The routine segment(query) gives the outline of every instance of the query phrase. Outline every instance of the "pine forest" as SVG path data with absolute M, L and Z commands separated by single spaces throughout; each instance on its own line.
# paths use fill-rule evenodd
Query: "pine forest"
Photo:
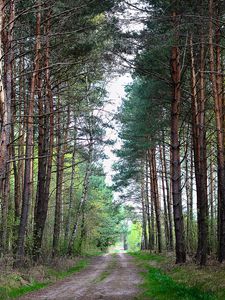
M 225 2 L 220 0 L 21 0 L 0 0 L 0 299 L 65 299 L 109 299 L 206 300 L 225 299 Z

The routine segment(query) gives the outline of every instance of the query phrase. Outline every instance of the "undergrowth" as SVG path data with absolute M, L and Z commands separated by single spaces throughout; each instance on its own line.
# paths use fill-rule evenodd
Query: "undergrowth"
M 151 254 L 144 252 L 140 252 L 136 253 L 129 253 L 135 257 L 136 261 L 142 269 L 143 282 L 141 286 L 143 292 L 138 299 L 172 300 L 225 300 L 225 294 L 223 289 L 210 289 L 210 281 L 215 282 L 214 274 L 212 274 L 212 267 L 207 267 L 201 268 L 197 266 L 176 266 L 166 257 L 162 255 Z M 225 277 L 220 274 L 222 282 Z M 194 277 L 194 281 L 189 280 L 192 276 Z M 223 273 L 225 276 L 225 272 L 223 269 Z
M 83 259 L 79 259 L 73 266 L 67 267 L 60 269 L 60 266 L 54 267 L 56 266 L 38 266 L 41 270 L 42 278 L 37 278 L 39 277 L 34 275 L 35 272 L 31 273 L 27 275 L 24 270 L 20 272 L 16 271 L 9 273 L 4 276 L 2 273 L 0 276 L 0 300 L 4 300 L 13 299 L 21 296 L 27 293 L 38 290 L 47 286 L 57 281 L 73 274 L 80 271 L 85 268 L 88 264 L 89 259 L 85 258 Z

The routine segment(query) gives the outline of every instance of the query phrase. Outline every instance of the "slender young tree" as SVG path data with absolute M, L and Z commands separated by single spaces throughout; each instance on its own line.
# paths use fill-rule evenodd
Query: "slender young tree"
M 156 224 L 157 232 L 157 236 L 158 250 L 160 254 L 162 250 L 162 246 L 161 219 L 161 211 L 159 194 L 158 187 L 157 171 L 156 164 L 156 150 L 157 149 L 153 148 L 149 150 L 150 155 L 149 160 L 150 161 L 151 179 L 151 185 L 152 195 L 154 203 L 155 211 Z
M 70 110 L 68 106 L 67 117 L 67 121 L 65 127 L 63 131 L 61 120 L 60 111 L 60 99 L 58 99 L 58 103 L 57 126 L 57 154 L 56 169 L 57 167 L 56 176 L 56 193 L 55 216 L 54 224 L 53 241 L 53 248 L 52 252 L 53 256 L 56 256 L 59 252 L 59 243 L 61 226 L 62 212 L 62 195 L 64 167 L 64 162 L 66 150 L 68 134 L 69 127 L 70 121 Z M 73 185 L 73 182 L 70 184 Z

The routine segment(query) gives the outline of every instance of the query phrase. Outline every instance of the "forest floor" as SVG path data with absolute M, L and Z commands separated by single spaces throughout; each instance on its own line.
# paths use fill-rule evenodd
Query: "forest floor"
M 144 252 L 131 253 L 139 269 L 143 270 L 142 273 L 143 282 L 140 287 L 142 292 L 139 294 L 138 299 L 142 300 L 146 299 L 169 300 L 225 300 L 225 264 L 219 264 L 215 259 L 209 258 L 207 266 L 202 267 L 197 265 L 189 258 L 186 264 L 180 265 L 174 265 L 175 259 L 174 254 L 166 255 L 150 254 L 148 251 Z
M 85 300 L 98 299 L 116 300 L 137 299 L 139 292 L 138 286 L 141 282 L 141 278 L 139 274 L 139 268 L 134 263 L 133 257 L 123 253 L 115 253 L 113 254 L 107 254 L 94 258 L 91 262 L 89 266 L 74 275 L 71 276 L 48 287 L 32 293 L 30 293 L 19 298 L 21 300 L 70 300 L 81 299 Z
M 28 258 L 25 262 L 24 266 L 19 268 L 14 268 L 14 259 L 10 256 L 0 259 L 0 300 L 4 300 L 13 299 L 32 291 L 38 290 L 65 278 L 80 271 L 85 268 L 86 268 L 93 254 L 89 254 L 82 257 L 71 258 L 59 257 L 54 259 L 50 259 L 46 256 L 45 260 L 38 264 L 34 264 Z

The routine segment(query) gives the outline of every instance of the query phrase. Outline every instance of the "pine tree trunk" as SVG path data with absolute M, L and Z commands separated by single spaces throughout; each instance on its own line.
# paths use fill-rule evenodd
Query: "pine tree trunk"
M 165 168 L 163 158 L 163 152 L 161 144 L 159 147 L 160 155 L 161 174 L 162 188 L 163 197 L 164 211 L 164 225 L 165 233 L 166 247 L 168 251 L 170 248 L 170 239 L 169 234 L 170 236 L 169 230 L 168 215 L 168 211 L 167 202 L 168 204 L 166 197 L 165 179 Z
M 182 208 L 181 185 L 181 176 L 180 153 L 179 130 L 180 109 L 181 99 L 181 74 L 180 55 L 180 51 L 177 45 L 172 47 L 171 58 L 171 72 L 173 92 L 172 98 L 171 113 L 171 169 L 172 191 L 173 202 L 174 220 L 175 229 L 176 247 L 176 263 L 184 263 L 186 260 L 185 237 L 184 236 L 184 225 Z M 176 20 L 176 15 L 174 12 L 173 17 L 175 25 L 177 27 Z
M 205 116 L 205 94 L 204 65 L 205 54 L 203 42 L 201 42 L 200 59 L 199 92 L 197 92 L 197 81 L 195 69 L 195 64 L 193 48 L 193 44 L 192 37 L 190 37 L 190 45 L 191 67 L 191 77 L 192 105 L 192 124 L 193 140 L 194 152 L 195 168 L 195 172 L 197 195 L 197 205 L 198 227 L 198 246 L 197 250 L 196 259 L 200 262 L 201 266 L 206 264 L 208 245 L 208 217 L 207 213 L 208 209 L 207 181 L 207 164 L 206 149 Z
M 148 157 L 146 154 L 146 165 L 145 172 L 146 188 L 146 216 L 147 220 L 148 238 L 148 250 L 150 250 L 152 249 L 151 240 L 151 236 L 152 232 L 151 223 L 150 204 L 150 201 L 149 196 L 150 198 L 149 183 L 149 166 Z
M 81 198 L 77 208 L 76 214 L 74 219 L 75 219 L 72 232 L 68 243 L 67 254 L 70 255 L 71 255 L 73 251 L 73 247 L 75 239 L 77 235 L 77 231 L 78 227 L 79 219 L 81 215 L 81 212 L 84 211 L 84 207 L 85 207 L 88 195 L 89 182 L 91 173 L 92 158 L 93 150 L 93 139 L 91 133 L 90 133 L 89 152 L 89 156 L 88 158 L 86 170 L 83 183 L 83 190 Z
M 172 213 L 171 196 L 169 182 L 167 167 L 166 156 L 165 139 L 164 132 L 163 135 L 163 144 L 162 148 L 163 154 L 163 162 L 165 174 L 166 190 L 167 204 L 168 212 L 169 230 L 169 247 L 170 251 L 173 251 L 174 247 L 173 236 L 173 226 Z
M 151 221 L 151 225 L 150 240 L 151 250 L 154 250 L 155 246 L 155 217 L 154 213 L 155 209 L 154 197 L 153 182 L 153 178 L 151 162 L 151 150 L 148 150 L 148 158 L 149 166 L 150 184 L 150 200 L 151 198 L 150 205 L 150 209 L 151 213 L 150 215 Z
M 26 128 L 27 135 L 26 138 L 26 144 L 25 165 L 24 184 L 22 200 L 22 206 L 20 222 L 18 236 L 17 249 L 18 263 L 21 263 L 25 254 L 24 251 L 25 235 L 27 227 L 29 208 L 30 203 L 32 194 L 32 184 L 31 179 L 33 152 L 33 120 L 34 106 L 35 90 L 37 81 L 37 77 L 39 72 L 40 58 L 41 38 L 40 34 L 41 18 L 41 6 L 39 1 L 38 10 L 36 20 L 36 42 L 35 49 L 34 70 L 32 76 L 30 91 L 30 99 L 28 105 L 28 114 Z
M 142 246 L 142 250 L 146 250 L 148 247 L 147 227 L 147 220 L 146 213 L 145 198 L 146 194 L 145 193 L 144 176 L 142 176 L 141 181 L 141 195 L 142 213 Z
M 190 183 L 189 171 L 189 167 L 188 160 L 189 162 L 188 147 L 188 141 L 186 144 L 185 167 L 185 180 L 186 184 L 185 185 L 186 197 L 187 209 L 186 226 L 186 249 L 187 253 L 190 253 L 190 242 L 189 244 L 190 238 L 190 220 L 189 216 L 190 214 Z M 188 133 L 187 136 L 188 138 Z
M 12 118 L 11 113 L 13 82 L 12 72 L 13 60 L 13 53 L 14 53 L 12 45 L 13 34 L 15 13 L 15 5 L 14 0 L 10 0 L 9 16 L 9 20 L 6 17 L 7 11 L 6 2 L 2 0 L 0 3 L 0 27 L 1 31 L 0 36 L 0 55 L 1 59 L 0 68 L 0 73 L 3 74 L 0 84 L 1 91 L 0 98 L 0 103 L 2 126 L 0 137 L 0 145 L 1 143 L 0 152 L 0 195 L 2 199 L 2 215 L 0 237 L 0 243 L 1 247 L 0 251 L 7 252 L 8 216 L 9 185 L 10 181 L 9 178 L 10 174 L 9 171 L 10 167 L 8 161 L 10 157 L 10 152 L 11 126 Z M 6 28 L 9 21 L 8 29 Z M 2 61 L 4 58 L 4 66 Z
M 216 218 L 214 212 L 214 201 L 215 203 L 214 196 L 214 169 L 213 152 L 213 148 L 211 145 L 210 149 L 211 147 L 210 159 L 209 157 L 210 161 L 209 164 L 210 164 L 209 171 L 209 192 L 210 210 L 210 240 L 210 252 L 214 251 L 216 247 L 215 248 L 216 242 L 216 236 L 217 236 L 215 228 L 215 220 Z
M 214 51 L 214 43 L 213 39 L 214 33 L 213 26 L 215 17 L 213 13 L 214 9 L 214 0 L 209 0 L 209 15 L 210 19 L 209 24 L 209 43 L 210 63 L 210 67 L 212 87 L 214 102 L 214 107 L 216 119 L 217 138 L 218 154 L 217 152 L 218 160 L 218 201 L 219 199 L 218 208 L 218 230 L 219 240 L 218 255 L 218 259 L 221 263 L 225 258 L 225 160 L 224 143 L 223 108 L 222 94 L 221 69 L 221 61 L 220 46 L 218 42 L 220 38 L 219 35 L 220 35 L 219 30 L 220 31 L 218 22 L 217 20 L 216 29 L 217 40 L 216 49 L 217 59 L 215 64 Z
M 67 124 L 63 131 L 61 120 L 62 122 L 60 115 L 60 101 L 58 101 L 58 112 L 57 117 L 58 115 L 57 122 L 57 161 L 56 166 L 57 164 L 56 185 L 56 194 L 55 215 L 54 227 L 53 238 L 53 248 L 52 253 L 53 257 L 58 254 L 59 250 L 59 243 L 60 233 L 61 223 L 61 219 L 62 211 L 61 213 L 62 201 L 62 189 L 63 185 L 64 163 L 64 158 L 66 150 L 68 132 L 70 120 L 70 111 L 68 108 L 67 115 Z M 64 139 L 62 136 L 61 130 L 64 134 Z
M 39 157 L 39 171 L 38 171 L 40 182 L 38 179 L 38 191 L 36 200 L 34 219 L 33 244 L 33 257 L 36 262 L 39 259 L 42 243 L 44 229 L 48 210 L 49 194 L 51 178 L 51 174 L 53 153 L 54 131 L 54 122 L 53 101 L 53 97 L 51 87 L 50 71 L 49 67 L 50 61 L 50 29 L 51 11 L 48 11 L 46 18 L 47 18 L 45 30 L 46 37 L 45 54 L 45 74 L 46 96 L 45 115 L 44 129 L 44 133 L 42 132 L 41 143 L 43 144 L 42 149 L 42 153 L 44 157 Z
M 155 213 L 156 220 L 157 234 L 158 252 L 161 253 L 162 249 L 162 243 L 161 238 L 162 240 L 161 227 L 161 212 L 159 195 L 158 190 L 157 172 L 156 165 L 156 157 L 155 152 L 156 152 L 155 148 L 154 148 L 150 150 L 150 158 L 151 178 L 151 185 L 153 200 L 154 201 Z
M 74 123 L 74 141 L 72 159 L 72 166 L 70 182 L 69 197 L 69 202 L 68 213 L 66 222 L 65 235 L 65 242 L 68 243 L 68 239 L 70 232 L 71 222 L 71 218 L 72 208 L 75 196 L 74 182 L 75 178 L 75 173 L 76 155 L 76 117 L 75 117 L 73 121 Z

